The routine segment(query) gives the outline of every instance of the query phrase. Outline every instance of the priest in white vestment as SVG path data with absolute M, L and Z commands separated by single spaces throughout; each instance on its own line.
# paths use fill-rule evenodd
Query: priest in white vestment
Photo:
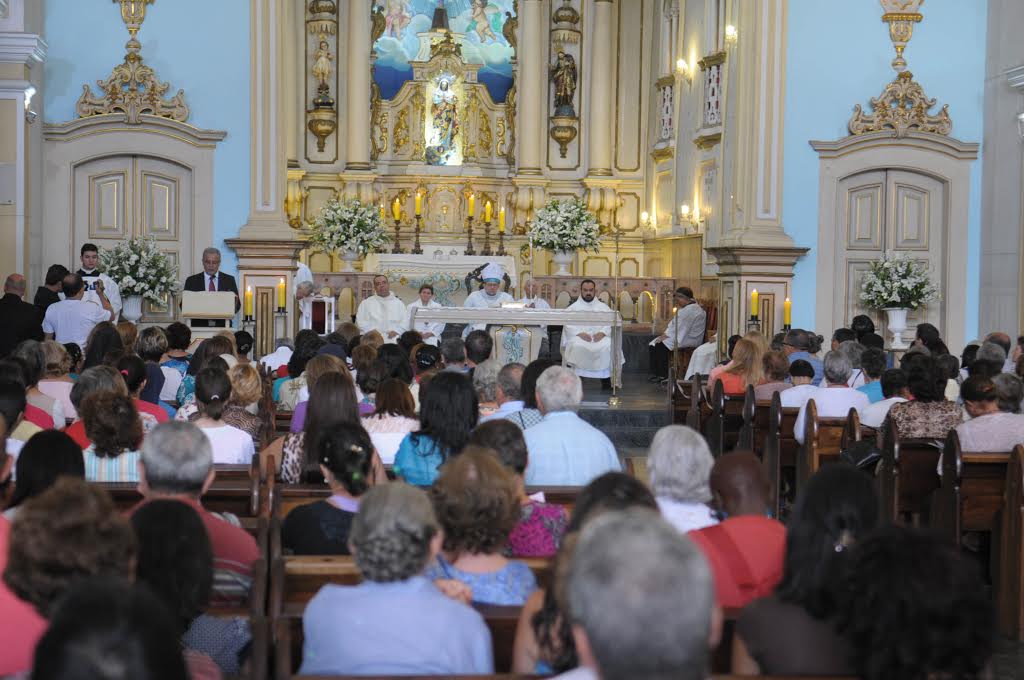
M 113 321 L 116 323 L 122 307 L 122 302 L 118 284 L 106 274 L 99 270 L 99 256 L 97 246 L 88 243 L 83 245 L 80 254 L 80 259 L 82 267 L 76 272 L 81 275 L 85 284 L 85 293 L 82 299 L 103 306 L 97 291 L 96 281 L 103 281 L 103 291 L 114 312 Z
M 393 343 L 397 341 L 398 336 L 406 330 L 409 316 L 406 306 L 398 297 L 391 293 L 388 279 L 384 274 L 379 274 L 373 278 L 374 295 L 363 300 L 359 305 L 356 316 L 356 323 L 363 335 L 373 330 L 380 332 L 386 342 Z
M 483 268 L 481 275 L 483 282 L 483 289 L 472 292 L 467 298 L 463 306 L 467 308 L 496 308 L 505 303 L 514 302 L 514 298 L 506 292 L 500 291 L 500 287 L 504 272 L 500 264 L 490 263 Z M 467 324 L 462 335 L 464 339 L 472 330 L 486 330 L 487 323 Z
M 610 389 L 612 341 L 611 343 L 611 325 L 579 326 L 567 324 L 563 328 L 562 343 L 564 360 L 580 377 L 602 378 L 602 389 Z M 596 299 L 596 282 L 586 278 L 581 284 L 579 299 L 568 307 L 566 311 L 596 311 L 607 312 L 612 311 L 606 304 Z M 619 362 L 620 366 L 625 362 L 620 350 Z
M 537 294 L 538 290 L 536 285 L 531 278 L 527 278 L 523 284 L 523 296 L 517 301 L 525 304 L 526 308 L 550 310 L 551 308 L 548 302 Z M 541 337 L 541 341 L 539 353 L 541 357 L 545 357 L 549 355 L 549 345 L 548 334 L 546 325 L 529 326 L 524 329 L 534 334 L 539 334 Z
M 437 347 L 446 324 L 442 321 L 413 320 L 414 311 L 419 308 L 438 308 L 443 307 L 434 299 L 434 290 L 431 284 L 423 284 L 419 290 L 419 298 L 408 305 L 407 309 L 409 317 L 407 327 L 420 333 L 424 343 Z
M 300 316 L 305 317 L 311 315 L 312 297 L 315 293 L 315 285 L 312 273 L 308 266 L 301 262 L 296 262 L 296 272 L 293 279 L 293 288 L 295 300 L 298 304 Z

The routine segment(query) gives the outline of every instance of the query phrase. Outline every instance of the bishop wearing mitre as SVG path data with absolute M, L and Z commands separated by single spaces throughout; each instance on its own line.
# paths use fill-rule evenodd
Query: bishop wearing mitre
M 565 363 L 581 377 L 602 379 L 602 389 L 611 390 L 611 364 L 612 358 L 611 325 L 595 326 L 571 325 L 567 323 L 563 328 L 562 345 Z M 596 281 L 586 279 L 581 282 L 580 298 L 568 307 L 566 311 L 595 311 L 608 312 L 612 311 L 610 307 L 596 298 Z M 624 358 L 620 352 L 620 365 L 624 362 Z
M 372 279 L 375 294 L 363 300 L 359 305 L 356 316 L 356 323 L 361 333 L 365 334 L 373 330 L 380 332 L 386 342 L 394 343 L 401 334 L 406 331 L 409 315 L 405 304 L 395 295 L 391 293 L 388 279 L 384 274 L 379 274 Z
M 483 288 L 470 294 L 464 302 L 464 308 L 499 308 L 502 304 L 514 302 L 514 298 L 508 293 L 499 290 L 504 274 L 503 268 L 498 264 L 492 262 L 487 264 L 481 271 L 481 276 L 483 283 Z M 482 330 L 486 328 L 487 323 L 467 324 L 462 337 L 466 337 L 473 330 Z

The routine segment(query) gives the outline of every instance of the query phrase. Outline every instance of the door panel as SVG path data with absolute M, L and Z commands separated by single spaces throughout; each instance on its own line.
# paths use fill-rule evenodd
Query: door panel
M 877 251 L 882 247 L 883 239 L 882 233 L 883 227 L 884 185 L 884 173 L 869 173 L 873 177 L 867 177 L 868 182 L 864 185 L 852 187 L 847 196 L 847 213 L 844 232 L 847 248 L 851 250 L 868 250 Z
M 86 242 L 93 242 L 98 245 L 108 247 L 130 234 L 133 220 L 131 195 L 132 156 L 113 156 L 87 162 L 76 167 L 74 173 L 74 193 L 73 226 L 74 242 L 69 244 L 69 262 L 77 266 L 80 245 Z

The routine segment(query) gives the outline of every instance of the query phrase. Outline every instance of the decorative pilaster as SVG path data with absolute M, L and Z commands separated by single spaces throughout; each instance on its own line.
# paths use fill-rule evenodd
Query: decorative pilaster
M 370 123 L 371 73 L 369 68 L 371 52 L 371 3 L 364 1 L 348 2 L 348 26 L 347 49 L 348 83 L 346 102 L 347 145 L 346 172 L 355 171 L 370 171 L 370 142 L 369 137 Z
M 518 145 L 519 175 L 541 175 L 545 132 L 543 121 L 547 118 L 545 110 L 544 95 L 546 82 L 542 40 L 543 32 L 542 0 L 520 0 L 521 49 L 516 50 L 519 63 L 518 96 Z
M 590 72 L 594 76 L 590 80 L 589 124 L 587 128 L 589 165 L 588 177 L 612 176 L 613 130 L 612 110 L 615 94 L 613 88 L 613 47 L 615 43 L 613 29 L 614 21 L 613 8 L 613 0 L 595 0 L 594 5 L 592 54 Z
M 240 239 L 291 239 L 293 234 L 284 213 L 286 177 L 286 143 L 284 107 L 285 103 L 282 81 L 284 65 L 282 31 L 285 24 L 284 19 L 285 4 L 272 0 L 251 0 L 250 23 L 250 43 L 251 165 L 250 210 L 247 222 L 240 230 Z

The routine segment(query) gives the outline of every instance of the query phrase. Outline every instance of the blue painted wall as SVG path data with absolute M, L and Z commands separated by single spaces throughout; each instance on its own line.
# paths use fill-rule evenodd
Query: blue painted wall
M 813 249 L 795 266 L 794 291 L 815 290 L 819 160 L 808 140 L 835 140 L 848 134 L 846 127 L 855 103 L 866 107 L 870 98 L 878 95 L 895 74 L 890 65 L 894 52 L 877 2 L 862 0 L 853 1 L 789 0 L 788 13 L 785 100 L 783 225 L 798 245 Z M 987 0 L 930 0 L 921 7 L 925 19 L 916 26 L 905 54 L 909 68 L 928 95 L 949 106 L 953 125 L 952 136 L 968 142 L 981 142 L 983 131 L 983 92 L 985 72 Z M 966 338 L 977 335 L 978 315 L 982 163 L 980 153 L 972 168 L 968 228 Z M 815 328 L 814 299 L 801 300 L 797 291 L 793 309 L 793 326 Z M 817 328 L 818 332 L 827 335 L 834 329 Z
M 233 251 L 225 247 L 222 240 L 236 236 L 248 217 L 250 183 L 249 32 L 249 3 L 245 0 L 166 0 L 149 6 L 139 37 L 145 62 L 154 68 L 160 80 L 171 83 L 171 93 L 183 88 L 190 111 L 189 123 L 198 127 L 228 131 L 225 139 L 217 145 L 214 174 L 214 244 L 223 252 L 222 269 L 233 273 L 238 262 Z M 58 123 L 76 118 L 75 105 L 86 82 L 96 91 L 95 80 L 107 78 L 112 68 L 123 60 L 128 35 L 116 4 L 101 0 L 46 0 L 45 35 L 49 50 L 45 67 L 44 112 L 45 122 Z

